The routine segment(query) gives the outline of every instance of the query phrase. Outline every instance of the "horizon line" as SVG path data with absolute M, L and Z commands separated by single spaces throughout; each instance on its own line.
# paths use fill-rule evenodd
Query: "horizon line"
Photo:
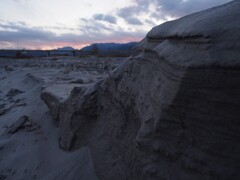
M 36 49 L 20 48 L 8 48 L 10 49 L 5 48 L 7 49 L 3 48 L 3 50 L 1 47 L 0 51 L 8 50 L 9 51 L 25 51 L 23 50 L 28 51 L 26 50 L 31 51 L 45 51 L 58 50 L 60 48 L 69 47 L 73 48 L 72 52 L 74 50 L 80 50 L 85 47 L 95 44 L 112 44 L 110 43 L 119 44 L 124 44 L 133 43 L 137 43 L 140 41 L 130 41 L 128 42 L 122 43 L 118 42 L 120 43 L 116 42 L 98 42 L 90 43 L 85 45 L 80 48 L 76 48 L 73 46 L 63 46 L 55 48 L 51 49 L 53 48 L 40 49 L 42 48 Z M 72 50 L 64 50 L 66 51 L 70 51 Z

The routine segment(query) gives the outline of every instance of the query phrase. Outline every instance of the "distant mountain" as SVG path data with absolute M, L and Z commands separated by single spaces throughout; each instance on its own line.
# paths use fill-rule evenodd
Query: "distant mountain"
M 118 43 L 98 43 L 92 44 L 81 49 L 80 51 L 80 55 L 89 55 L 106 56 L 119 56 L 117 57 L 129 56 L 131 51 L 133 48 L 137 43 L 138 42 L 129 42 L 131 43 L 126 43 L 122 44 Z
M 70 50 L 75 50 L 75 49 L 69 46 L 65 46 L 67 47 L 58 48 L 57 50 L 67 50 L 72 51 Z
M 137 43 L 138 42 L 129 42 L 131 43 L 126 43 L 122 44 L 118 43 L 98 43 L 92 44 L 81 49 L 83 51 L 93 51 L 97 49 L 97 50 L 101 52 L 106 51 L 127 51 L 132 49 Z

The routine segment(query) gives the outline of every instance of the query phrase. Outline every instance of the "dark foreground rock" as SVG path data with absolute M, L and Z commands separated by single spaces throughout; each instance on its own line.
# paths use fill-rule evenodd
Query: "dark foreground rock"
M 81 88 L 76 88 L 62 105 L 59 117 L 60 123 L 60 146 L 66 150 L 74 150 L 88 145 L 91 149 L 97 173 L 100 179 L 184 179 L 240 179 L 240 130 L 240 54 L 240 18 L 240 1 L 233 2 L 214 8 L 187 16 L 177 20 L 165 23 L 152 29 L 138 46 L 135 52 L 116 70 L 111 73 L 109 77 L 91 87 Z

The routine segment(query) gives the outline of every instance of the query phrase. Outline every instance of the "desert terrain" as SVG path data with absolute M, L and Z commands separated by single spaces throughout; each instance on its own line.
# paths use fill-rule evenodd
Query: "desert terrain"
M 61 98 L 67 98 L 74 87 L 90 85 L 104 78 L 123 61 L 123 58 L 85 58 L 49 57 L 51 58 L 19 59 L 0 59 L 0 145 L 0 179 L 47 179 L 56 176 L 61 176 L 64 180 L 64 173 L 69 174 L 63 171 L 71 171 L 74 175 L 78 174 L 86 179 L 97 179 L 94 172 L 91 156 L 87 147 L 75 152 L 65 152 L 60 148 L 58 143 L 59 133 L 57 126 L 52 117 L 47 106 L 41 98 L 41 93 L 47 88 L 52 88 L 55 93 Z M 75 170 L 71 169 L 75 166 Z
M 0 68 L 0 179 L 93 180 L 97 179 L 106 180 L 204 180 L 213 180 L 240 179 L 240 130 L 240 82 L 240 17 L 240 1 L 235 0 L 225 4 L 185 16 L 153 27 L 146 35 L 132 50 L 130 56 L 126 58 L 98 58 L 94 57 L 85 59 L 68 58 L 12 59 L 0 59 Z

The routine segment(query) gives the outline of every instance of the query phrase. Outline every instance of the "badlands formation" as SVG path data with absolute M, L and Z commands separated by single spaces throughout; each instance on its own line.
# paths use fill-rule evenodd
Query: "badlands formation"
M 45 180 L 64 180 L 68 179 L 72 180 L 77 179 L 90 180 L 98 179 L 95 172 L 90 150 L 87 146 L 73 152 L 65 152 L 58 145 L 59 131 L 55 117 L 51 115 L 47 106 L 41 99 L 41 93 L 44 97 L 44 92 L 54 90 L 55 97 L 59 98 L 50 102 L 53 103 L 58 100 L 63 101 L 71 92 L 72 88 L 84 85 L 87 86 L 106 77 L 110 71 L 120 64 L 124 60 L 121 58 L 91 58 L 83 59 L 75 58 L 57 57 L 59 58 L 27 59 L 0 59 L 0 180 L 30 180 L 34 179 Z
M 43 152 L 38 152 L 42 160 L 39 165 L 35 159 L 34 168 L 30 168 L 31 172 L 36 172 L 35 179 L 93 179 L 110 180 L 169 179 L 173 180 L 212 179 L 240 179 L 240 173 L 240 130 L 240 82 L 240 1 L 235 0 L 227 4 L 200 12 L 154 27 L 136 47 L 130 57 L 109 74 L 102 75 L 100 79 L 92 83 L 80 83 L 68 85 L 50 83 L 45 80 L 41 98 L 46 104 L 50 110 L 52 120 L 47 113 L 47 108 L 38 101 L 44 110 L 45 114 L 37 116 L 36 120 L 41 117 L 53 121 L 55 126 L 47 129 L 49 140 L 39 140 L 42 144 L 33 148 L 41 147 Z M 5 153 L 14 146 L 11 142 L 11 133 L 17 138 L 17 133 L 25 137 L 18 127 L 31 122 L 24 115 L 1 136 L 1 152 Z M 51 134 L 51 128 L 59 135 L 59 146 L 63 151 L 59 149 L 55 150 L 57 138 Z M 20 163 L 23 156 L 28 157 L 26 153 L 15 155 Z M 10 166 L 8 161 L 1 157 L 5 167 Z M 48 170 L 42 166 L 50 162 Z M 11 174 L 17 174 L 19 171 L 10 171 Z M 27 165 L 23 163 L 22 172 Z M 15 147 L 14 152 L 22 147 Z M 21 140 L 12 137 L 17 142 Z M 11 93 L 24 93 L 13 91 Z M 31 142 L 24 145 L 30 146 Z M 35 91 L 41 91 L 36 87 Z M 28 171 L 25 172 L 27 178 Z M 58 157 L 53 158 L 54 154 Z M 37 158 L 32 154 L 33 158 Z
M 240 179 L 240 155 L 240 119 L 240 60 L 240 5 L 240 1 L 234 1 L 227 4 L 197 13 L 154 27 L 138 45 L 131 56 L 105 79 L 87 87 L 83 86 L 74 88 L 68 99 L 59 105 L 59 111 L 60 145 L 62 149 L 69 151 L 88 146 L 91 150 L 97 176 L 101 179 L 111 180 L 116 179 L 229 179 Z

